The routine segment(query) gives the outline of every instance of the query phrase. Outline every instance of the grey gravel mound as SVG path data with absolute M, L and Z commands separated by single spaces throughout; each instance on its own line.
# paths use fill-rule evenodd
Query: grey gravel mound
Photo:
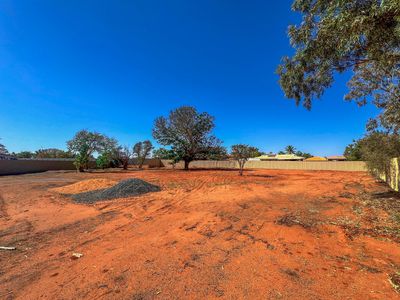
M 135 178 L 131 179 L 126 179 L 111 187 L 110 188 L 87 192 L 76 194 L 71 197 L 78 203 L 93 203 L 98 201 L 129 197 L 135 196 L 151 192 L 156 192 L 162 190 L 157 186 L 149 183 L 140 179 Z

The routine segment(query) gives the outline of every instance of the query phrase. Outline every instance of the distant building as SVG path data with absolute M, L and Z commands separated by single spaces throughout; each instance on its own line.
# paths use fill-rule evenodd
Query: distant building
M 268 160 L 275 160 L 276 154 L 270 153 L 268 154 L 266 154 L 258 157 L 250 158 L 249 160 L 255 161 Z
M 311 157 L 304 160 L 306 161 L 328 161 L 328 159 L 324 157 L 317 156 L 313 156 L 315 157 Z
M 277 160 L 290 161 L 302 161 L 306 158 L 299 156 L 298 156 L 294 154 L 279 154 L 277 155 L 276 156 Z
M 276 155 L 274 154 L 271 154 L 267 155 L 263 155 L 259 157 L 256 157 L 255 160 L 266 161 L 300 161 L 304 160 L 304 157 L 301 157 L 294 154 L 280 154 Z
M 338 155 L 334 155 L 336 156 L 329 156 L 327 157 L 328 161 L 345 161 L 347 160 L 346 157 Z

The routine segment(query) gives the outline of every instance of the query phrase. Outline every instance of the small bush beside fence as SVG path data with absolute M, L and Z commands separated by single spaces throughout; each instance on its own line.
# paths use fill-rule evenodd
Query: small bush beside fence
M 393 190 L 398 191 L 399 191 L 399 179 L 400 181 L 399 174 L 399 158 L 393 158 L 391 161 L 390 166 L 387 172 L 386 173 L 382 173 L 378 175 L 379 178 L 387 183 Z

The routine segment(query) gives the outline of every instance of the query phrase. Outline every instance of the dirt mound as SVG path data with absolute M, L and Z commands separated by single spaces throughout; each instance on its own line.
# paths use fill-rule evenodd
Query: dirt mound
M 87 179 L 89 180 L 85 180 L 77 182 L 73 184 L 68 185 L 56 188 L 50 189 L 52 191 L 63 194 L 75 194 L 87 192 L 102 189 L 108 188 L 113 186 L 118 182 L 113 180 L 105 179 Z
M 73 199 L 77 202 L 82 203 L 92 203 L 97 201 L 106 200 L 136 196 L 150 192 L 156 192 L 162 190 L 157 186 L 149 183 L 140 179 L 135 178 L 133 179 L 128 179 L 124 180 L 117 184 L 109 188 L 101 190 L 87 192 L 73 195 Z

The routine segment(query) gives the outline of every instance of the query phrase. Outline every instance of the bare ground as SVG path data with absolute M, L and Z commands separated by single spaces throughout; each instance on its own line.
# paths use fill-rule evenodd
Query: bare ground
M 364 173 L 350 172 L 266 170 L 249 171 L 241 178 L 236 171 L 201 171 L 146 170 L 146 171 L 98 173 L 49 172 L 0 178 L 0 246 L 16 246 L 14 251 L 0 251 L 0 299 L 203 299 L 207 298 L 246 299 L 399 299 L 400 280 L 400 197 Z M 162 191 L 135 197 L 101 202 L 91 205 L 76 204 L 68 197 L 56 192 L 52 189 L 91 178 L 104 178 L 117 181 L 133 177 L 140 178 L 162 187 Z M 72 257 L 74 252 L 84 254 L 79 258 Z

